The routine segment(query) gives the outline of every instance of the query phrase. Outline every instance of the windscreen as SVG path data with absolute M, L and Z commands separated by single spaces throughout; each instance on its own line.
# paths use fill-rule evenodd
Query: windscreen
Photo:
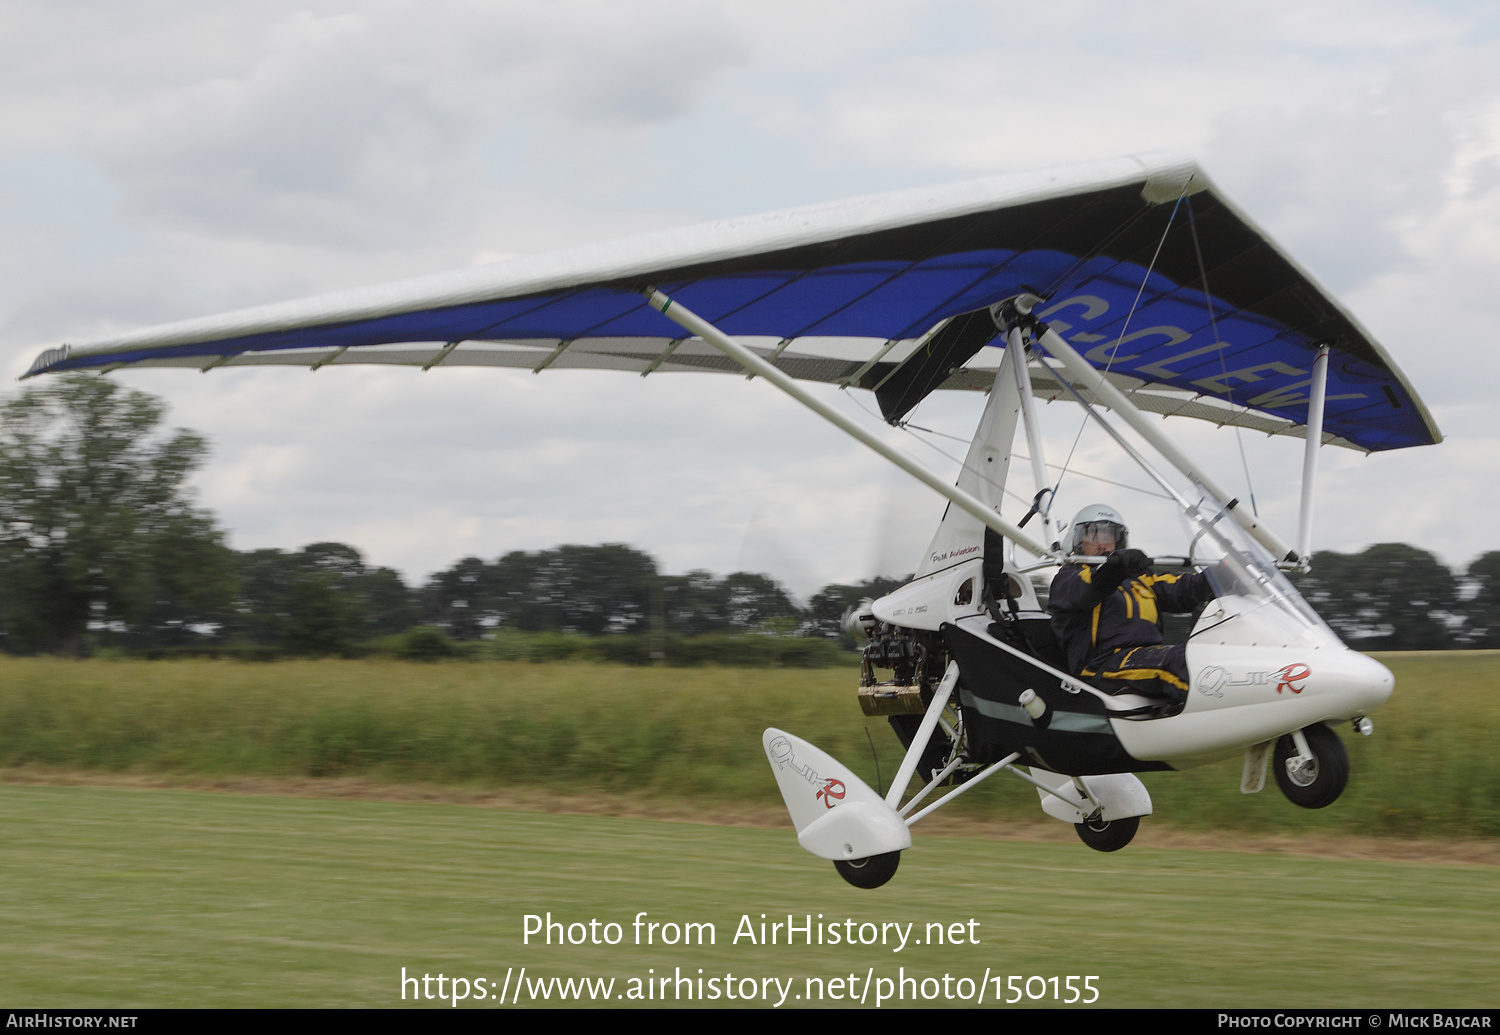
M 1273 608 L 1294 625 L 1331 636 L 1335 635 L 1276 566 L 1269 554 L 1222 508 L 1210 508 L 1202 504 L 1187 508 L 1182 514 L 1190 535 L 1190 561 L 1208 573 L 1218 596 L 1236 598 L 1238 615 L 1246 615 L 1261 608 Z

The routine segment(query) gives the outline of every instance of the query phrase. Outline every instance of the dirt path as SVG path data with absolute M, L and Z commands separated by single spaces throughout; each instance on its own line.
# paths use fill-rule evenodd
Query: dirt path
M 532 812 L 640 818 L 730 826 L 791 829 L 785 812 L 779 808 L 716 802 L 708 812 L 684 802 L 616 794 L 562 794 L 532 787 L 499 790 L 418 784 L 388 784 L 352 778 L 181 777 L 158 774 L 93 773 L 20 767 L 0 770 L 0 784 L 187 790 L 250 795 L 399 802 L 427 802 Z M 1250 834 L 1232 831 L 1201 832 L 1174 829 L 1159 820 L 1144 823 L 1134 844 L 1146 847 L 1269 853 L 1316 857 L 1500 866 L 1500 840 L 1441 841 L 1312 834 Z M 1003 826 L 980 819 L 937 815 L 922 822 L 924 835 L 991 839 L 1005 841 L 1073 842 L 1076 836 L 1066 825 L 1041 817 L 1026 821 L 1005 820 Z

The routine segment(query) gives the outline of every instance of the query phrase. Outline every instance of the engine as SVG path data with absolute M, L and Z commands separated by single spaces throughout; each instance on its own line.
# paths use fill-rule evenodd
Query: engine
M 865 716 L 885 716 L 904 748 L 910 746 L 948 664 L 948 651 L 941 633 L 903 627 L 879 621 L 871 612 L 868 599 L 844 615 L 844 627 L 849 634 L 863 644 L 858 696 Z M 917 766 L 924 781 L 935 771 L 943 768 L 955 749 L 954 743 L 962 740 L 961 721 L 955 712 L 953 725 L 945 721 L 933 735 Z M 890 670 L 890 679 L 877 680 L 877 670 Z
M 948 653 L 941 633 L 902 627 L 878 620 L 870 610 L 871 601 L 867 600 L 844 614 L 843 628 L 856 642 L 863 643 L 859 692 L 862 709 L 866 715 L 920 715 L 925 709 L 948 664 Z M 889 678 L 877 679 L 877 670 L 889 670 Z

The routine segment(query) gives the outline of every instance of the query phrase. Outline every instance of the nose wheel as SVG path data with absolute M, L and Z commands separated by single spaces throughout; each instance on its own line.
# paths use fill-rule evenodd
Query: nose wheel
M 1299 731 L 1306 750 L 1299 750 L 1296 735 L 1285 735 L 1277 741 L 1274 755 L 1273 770 L 1279 787 L 1286 798 L 1298 806 L 1311 809 L 1327 807 L 1337 800 L 1347 786 L 1350 768 L 1347 752 L 1339 735 L 1326 725 L 1318 724 Z

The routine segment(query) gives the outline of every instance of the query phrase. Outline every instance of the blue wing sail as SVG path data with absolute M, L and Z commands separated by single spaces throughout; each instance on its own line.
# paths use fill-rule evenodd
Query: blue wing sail
M 1324 433 L 1370 452 L 1433 443 L 1442 438 L 1419 398 L 1381 346 L 1320 286 L 1223 197 L 1196 167 L 1177 159 L 1129 160 L 865 199 L 684 230 L 400 284 L 148 329 L 111 339 L 47 349 L 26 375 L 119 367 L 390 362 L 430 365 L 440 348 L 446 365 L 597 367 L 633 370 L 728 370 L 730 363 L 708 348 L 676 347 L 681 330 L 646 304 L 640 291 L 655 285 L 731 334 L 758 341 L 791 375 L 874 389 L 884 417 L 896 422 L 932 390 L 987 386 L 988 377 L 964 377 L 966 366 L 997 340 L 987 307 L 1026 290 L 1048 299 L 1038 313 L 1094 364 L 1126 384 L 1171 389 L 1188 415 L 1207 416 L 1239 408 L 1293 429 L 1305 423 L 1313 358 L 1320 343 L 1332 346 Z M 1217 409 L 1191 405 L 1195 397 L 1224 404 Z

